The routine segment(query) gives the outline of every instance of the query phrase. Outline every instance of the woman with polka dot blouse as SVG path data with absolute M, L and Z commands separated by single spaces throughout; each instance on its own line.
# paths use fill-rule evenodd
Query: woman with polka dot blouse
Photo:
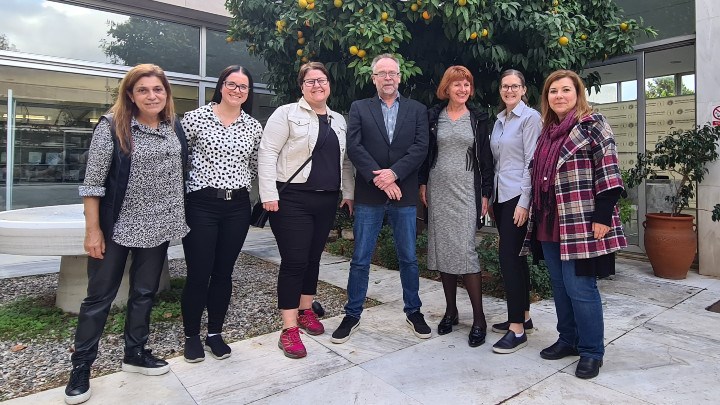
M 234 64 L 221 72 L 211 103 L 187 113 L 181 121 L 187 136 L 191 156 L 186 201 L 187 223 L 191 231 L 182 239 L 187 266 L 187 277 L 182 299 L 182 311 L 185 336 L 184 357 L 187 362 L 198 362 L 204 360 L 206 351 L 216 359 L 224 359 L 230 356 L 232 350 L 224 341 L 221 334 L 232 291 L 231 274 L 249 229 L 250 213 L 249 189 L 253 179 L 257 174 L 257 156 L 262 130 L 261 124 L 251 116 L 253 93 L 252 77 L 246 68 Z M 206 308 L 208 323 L 204 350 L 200 339 L 201 317 Z
M 268 120 L 259 149 L 259 194 L 264 207 L 270 214 L 269 219 L 281 256 L 281 264 L 278 277 L 278 306 L 281 311 L 283 327 L 278 344 L 288 358 L 301 358 L 306 356 L 306 350 L 301 340 L 298 328 L 302 328 L 310 335 L 324 334 L 324 327 L 311 308 L 317 286 L 320 257 L 334 220 L 339 193 L 342 189 L 343 200 L 340 205 L 349 207 L 351 213 L 354 188 L 353 168 L 346 154 L 346 123 L 344 118 L 325 104 L 330 94 L 329 73 L 322 63 L 310 62 L 301 66 L 297 80 L 303 96 L 297 103 L 288 104 L 277 108 Z M 313 159 L 298 173 L 282 191 L 278 191 L 311 155 Z

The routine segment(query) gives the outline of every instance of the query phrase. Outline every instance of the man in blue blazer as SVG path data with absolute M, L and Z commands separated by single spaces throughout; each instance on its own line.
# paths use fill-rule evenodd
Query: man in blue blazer
M 431 332 L 420 310 L 422 304 L 419 297 L 419 275 L 415 250 L 416 228 L 416 207 L 418 195 L 418 170 L 427 154 L 429 132 L 426 107 L 419 102 L 400 96 L 398 89 L 400 79 L 399 60 L 391 54 L 381 54 L 372 61 L 372 80 L 378 91 L 377 96 L 353 102 L 350 109 L 347 133 L 347 154 L 357 170 L 355 182 L 354 227 L 355 244 L 347 287 L 348 301 L 345 307 L 345 317 L 330 339 L 334 343 L 344 343 L 358 327 L 368 287 L 370 262 L 383 221 L 386 213 L 392 228 L 399 264 L 406 320 L 413 333 L 420 338 L 430 338 Z

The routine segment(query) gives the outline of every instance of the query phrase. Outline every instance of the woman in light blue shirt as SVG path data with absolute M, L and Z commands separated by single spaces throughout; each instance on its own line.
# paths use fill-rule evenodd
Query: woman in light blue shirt
M 539 112 L 527 106 L 525 79 L 522 73 L 516 70 L 510 69 L 502 73 L 500 87 L 500 110 L 491 135 L 491 148 L 494 162 L 495 184 L 492 209 L 500 237 L 499 258 L 505 288 L 508 311 L 508 321 L 492 325 L 492 331 L 506 334 L 492 347 L 495 353 L 512 353 L 527 345 L 526 333 L 532 333 L 533 327 L 529 314 L 530 302 L 529 295 L 530 287 L 529 268 L 525 257 L 518 256 L 526 233 L 531 194 L 531 180 L 528 166 L 533 156 L 536 144 L 542 128 L 541 116 Z

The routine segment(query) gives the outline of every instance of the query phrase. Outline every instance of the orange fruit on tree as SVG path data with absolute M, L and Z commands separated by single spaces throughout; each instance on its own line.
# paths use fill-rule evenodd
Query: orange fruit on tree
M 558 7 L 559 3 L 559 1 L 558 0 L 554 0 L 552 4 L 554 8 L 555 7 Z
M 430 20 L 431 18 L 431 16 L 427 10 L 424 10 L 422 14 L 422 18 L 426 20 Z
M 587 40 L 588 37 L 587 34 L 581 34 L 580 37 L 581 40 Z
M 458 5 L 462 7 L 466 5 L 467 4 L 467 0 L 458 0 Z
M 478 33 L 476 32 L 474 32 L 470 34 L 470 39 L 474 40 L 478 38 Z
M 304 35 L 302 31 L 298 30 L 297 33 L 297 38 L 303 38 Z
M 489 31 L 488 30 L 484 28 L 481 33 L 481 35 L 483 38 L 488 37 L 489 33 Z
M 382 12 L 381 15 L 381 20 L 385 21 L 389 18 L 389 14 L 386 12 Z
M 304 63 L 306 63 L 310 60 L 305 56 L 304 55 L 301 59 L 301 61 Z
M 390 43 L 392 40 L 392 38 L 388 36 L 384 36 L 383 41 L 385 43 Z
M 315 3 L 309 3 L 306 9 L 309 10 L 311 10 L 315 8 Z
M 358 47 L 354 45 L 349 47 L 349 53 L 352 55 L 357 55 L 359 51 Z
M 629 24 L 625 22 L 622 22 L 619 27 L 620 27 L 621 31 L 627 31 L 629 28 Z
M 309 3 L 308 2 L 307 0 L 298 0 L 298 2 L 297 3 L 299 8 L 305 9 L 307 8 Z
M 358 49 L 357 56 L 360 58 L 364 58 L 366 55 L 366 51 L 362 49 L 360 49 L 359 51 Z
M 310 20 L 308 20 L 306 19 L 304 24 L 306 27 L 310 27 L 311 25 L 311 24 Z
M 227 44 L 228 43 L 230 43 L 234 42 L 234 38 L 230 36 L 229 35 L 226 39 Z
M 298 49 L 296 52 L 297 56 L 299 56 L 299 57 L 303 55 L 303 51 L 302 49 Z
M 558 39 L 558 43 L 562 46 L 567 46 L 569 43 L 569 38 L 563 35 Z
M 305 38 L 298 38 L 298 41 L 297 39 L 298 44 L 302 45 L 305 44 L 306 41 Z
M 307 0 L 308 4 L 313 4 L 315 1 L 316 0 Z
M 419 6 L 421 6 L 423 3 L 423 1 L 421 0 L 416 0 L 416 4 Z
M 343 1 L 341 0 L 334 0 L 334 2 L 333 3 L 336 8 L 338 8 L 342 7 L 343 3 Z
M 419 6 L 416 4 L 412 4 L 410 7 L 410 9 L 414 12 L 418 11 Z

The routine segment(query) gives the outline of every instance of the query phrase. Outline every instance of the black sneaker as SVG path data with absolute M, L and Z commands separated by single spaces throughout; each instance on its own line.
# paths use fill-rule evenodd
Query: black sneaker
M 523 333 L 523 335 L 519 337 L 516 336 L 515 332 L 509 330 L 497 343 L 493 345 L 493 351 L 496 353 L 505 354 L 512 353 L 526 346 L 527 344 L 527 333 Z
M 65 402 L 70 405 L 82 403 L 90 399 L 91 395 L 90 382 L 89 384 L 90 374 L 90 363 L 81 363 L 81 364 L 74 366 L 71 372 L 69 381 L 65 389 Z
M 406 321 L 411 329 L 416 336 L 422 339 L 426 339 L 432 337 L 432 332 L 430 328 L 425 321 L 422 313 L 418 311 L 407 315 Z
M 333 343 L 340 344 L 346 342 L 350 337 L 357 329 L 359 326 L 360 320 L 361 319 L 346 315 L 343 319 L 341 323 L 338 327 L 333 333 L 331 337 L 331 342 Z
M 185 338 L 184 349 L 184 358 L 186 362 L 193 363 L 200 362 L 205 359 L 205 355 L 199 335 L 194 336 Z
M 498 333 L 502 333 L 502 334 L 506 333 L 509 329 L 510 321 L 506 321 L 501 323 L 495 324 L 492 325 L 492 331 Z M 525 334 L 530 334 L 534 331 L 534 327 L 531 319 L 527 319 L 524 323 Z
M 225 343 L 220 334 L 215 335 L 206 337 L 205 344 L 205 351 L 209 352 L 213 358 L 220 360 L 225 359 L 231 356 L 231 348 Z
M 134 349 L 131 351 L 126 353 L 123 359 L 122 367 L 122 371 L 139 373 L 144 375 L 153 376 L 161 375 L 166 373 L 171 369 L 166 361 L 157 358 L 151 354 L 151 350 L 145 349 Z

